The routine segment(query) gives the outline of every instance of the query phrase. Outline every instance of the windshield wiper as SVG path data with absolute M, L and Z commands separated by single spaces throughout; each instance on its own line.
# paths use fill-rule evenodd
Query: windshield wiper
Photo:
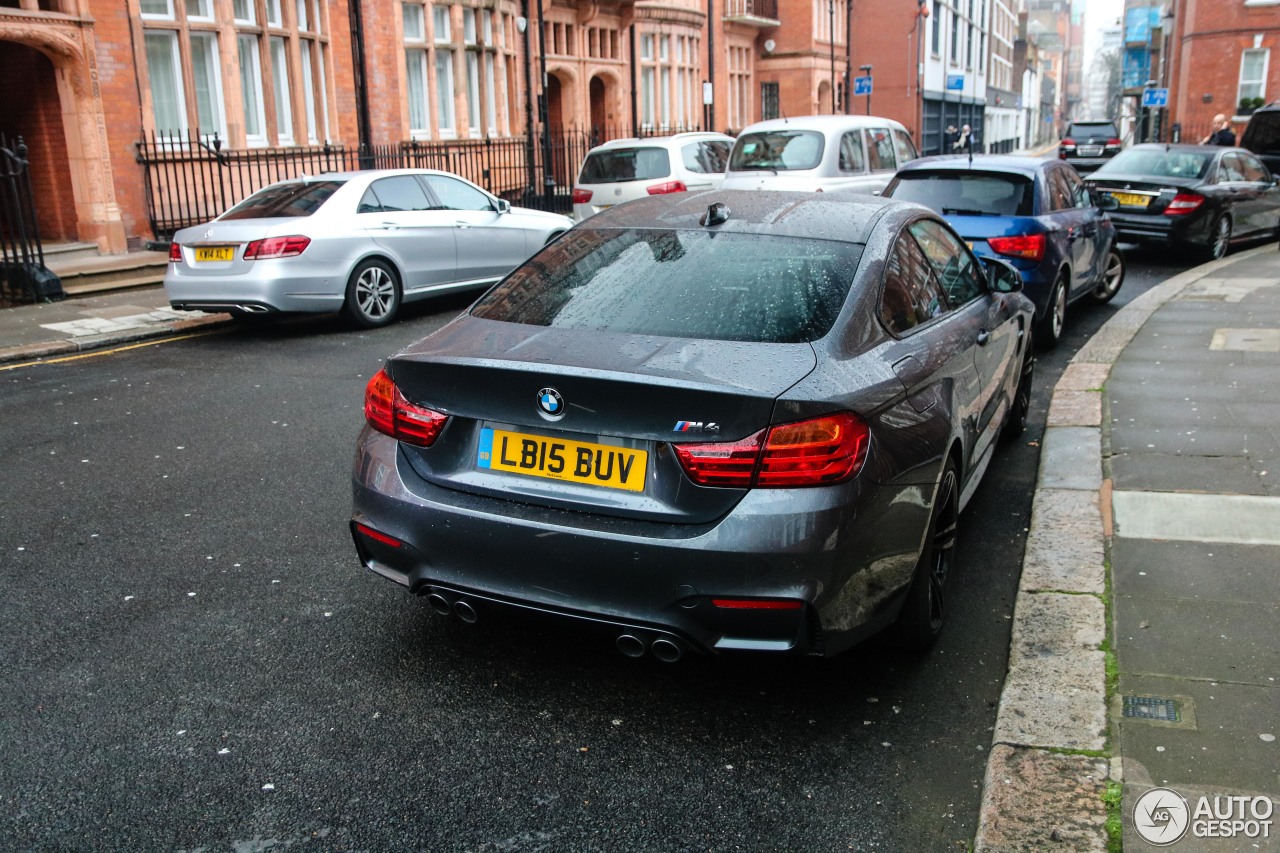
M 1002 215 L 997 213 L 975 209 L 944 208 L 941 211 L 945 215 L 951 214 L 956 215 L 988 215 L 997 216 Z

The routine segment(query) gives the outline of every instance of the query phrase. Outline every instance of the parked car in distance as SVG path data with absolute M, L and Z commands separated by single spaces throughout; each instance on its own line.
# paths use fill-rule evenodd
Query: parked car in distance
M 1257 109 L 1250 117 L 1240 139 L 1240 146 L 1250 151 L 1258 157 L 1273 175 L 1280 175 L 1280 102 L 1274 102 Z
M 1084 173 L 1098 168 L 1121 152 L 1123 146 L 1119 130 L 1113 121 L 1073 121 L 1068 123 L 1059 145 L 1059 158 L 1073 166 L 1079 172 Z
M 574 223 L 567 216 L 515 207 L 454 174 L 431 170 L 370 170 L 319 175 L 279 182 L 258 191 L 209 223 L 179 230 L 173 238 L 164 285 L 170 304 L 177 309 L 228 312 L 237 317 L 263 317 L 280 313 L 341 311 L 356 325 L 373 328 L 393 321 L 402 304 L 438 293 L 489 286 Z
M 368 384 L 354 467 L 351 531 L 362 565 L 468 622 L 510 608 L 603 630 L 625 655 L 673 661 L 689 650 L 830 655 L 883 628 L 905 647 L 926 647 L 942 628 L 960 513 L 994 455 L 997 436 L 1023 429 L 1033 378 L 1030 304 L 1021 294 L 1018 273 L 997 259 L 981 263 L 943 220 L 924 208 L 870 197 L 723 190 L 641 199 L 595 215 L 529 260 L 452 322 L 392 357 Z
M 690 132 L 661 137 L 617 139 L 593 148 L 585 158 L 572 191 L 573 216 L 578 222 L 617 204 L 647 196 L 718 188 L 724 180 L 724 173 L 734 138 L 723 134 Z
M 1275 178 L 1256 155 L 1242 148 L 1151 143 L 1134 146 L 1088 177 L 1088 183 L 1103 196 L 1113 199 L 1119 207 L 1110 214 L 1122 241 L 1195 248 L 1206 260 L 1223 257 L 1232 243 L 1276 235 L 1280 227 L 1280 189 Z
M 873 194 L 886 186 L 896 169 L 917 157 L 918 152 L 906 128 L 894 120 L 871 116 L 823 115 L 769 120 L 750 125 L 739 134 L 731 153 L 723 189 L 814 191 L 847 191 Z
M 1062 335 L 1068 304 L 1084 298 L 1106 303 L 1115 296 L 1124 281 L 1125 265 L 1113 225 L 1074 170 L 1061 161 L 1009 155 L 980 155 L 970 158 L 953 156 L 923 157 L 902 168 L 884 193 L 885 197 L 916 202 L 941 213 L 979 256 L 996 256 L 1010 262 L 1021 274 L 1025 293 L 1036 305 L 1037 340 L 1045 346 L 1054 346 Z

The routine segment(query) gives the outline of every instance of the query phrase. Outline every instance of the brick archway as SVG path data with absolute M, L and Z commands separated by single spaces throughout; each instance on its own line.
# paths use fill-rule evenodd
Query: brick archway
M 34 165 L 32 169 L 49 168 L 66 171 L 64 176 L 46 173 L 43 178 L 69 183 L 74 214 L 74 236 L 83 241 L 96 243 L 103 253 L 121 253 L 127 250 L 126 236 L 120 208 L 116 201 L 105 118 L 97 84 L 97 71 L 92 27 L 76 20 L 27 15 L 21 12 L 0 11 L 0 42 L 12 42 L 36 50 L 52 64 L 54 82 L 49 94 L 56 94 L 56 103 L 47 107 L 44 114 L 60 124 L 65 147 L 65 165 Z

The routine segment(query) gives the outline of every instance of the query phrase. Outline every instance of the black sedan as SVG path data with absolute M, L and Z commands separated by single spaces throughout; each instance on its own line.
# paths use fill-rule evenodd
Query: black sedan
M 363 565 L 468 622 L 512 608 L 602 629 L 627 656 L 676 660 L 688 650 L 832 654 L 883 628 L 905 648 L 927 648 L 941 629 L 960 513 L 994 455 L 997 436 L 1024 427 L 1034 368 L 1030 335 L 1033 312 L 1016 271 L 998 259 L 980 263 L 944 221 L 922 206 L 879 199 L 793 193 L 713 191 L 640 200 L 598 214 L 535 255 L 451 323 L 391 358 L 368 385 L 353 474 L 352 534 Z
M 1195 247 L 1207 260 L 1223 257 L 1232 243 L 1276 235 L 1280 230 L 1280 190 L 1275 179 L 1254 153 L 1238 148 L 1191 145 L 1143 144 L 1124 151 L 1085 180 L 1100 193 L 1115 200 L 1119 207 L 1109 214 L 1122 241 Z

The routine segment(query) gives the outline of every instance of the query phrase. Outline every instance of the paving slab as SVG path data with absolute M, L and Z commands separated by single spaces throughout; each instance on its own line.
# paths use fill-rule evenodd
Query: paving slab
M 1280 494 L 1280 482 L 1270 487 L 1259 472 L 1267 469 L 1265 465 L 1259 466 L 1252 456 L 1237 455 L 1211 456 L 1166 454 L 1149 451 L 1145 452 L 1120 453 L 1111 457 L 1110 462 L 1114 487 L 1119 490 L 1144 491 L 1197 491 L 1209 493 L 1249 494 L 1256 495 Z M 1194 484 L 1194 488 L 1189 488 L 1187 484 Z
M 1249 495 L 1214 495 L 1186 493 L 1115 491 L 1112 496 L 1117 535 L 1128 538 L 1166 539 L 1247 544 L 1280 545 L 1280 498 Z
M 1275 626 L 1280 625 L 1280 607 L 1275 604 L 1209 599 L 1202 597 L 1183 599 L 1117 595 L 1115 622 L 1117 656 L 1121 672 L 1137 674 L 1172 676 L 1268 686 L 1280 675 L 1280 646 L 1276 642 Z
M 1071 489 L 1096 491 L 1101 485 L 1100 434 L 1098 428 L 1064 426 L 1047 428 L 1041 443 L 1041 464 L 1038 480 L 1038 489 Z
M 1214 542 L 1187 542 L 1115 538 L 1112 547 L 1112 565 L 1113 595 L 1139 598 L 1193 599 L 1201 596 L 1222 602 L 1261 603 L 1280 603 L 1280 546 L 1242 545 Z
M 1020 588 L 1025 591 L 1056 590 L 1101 594 L 1105 589 L 1105 560 L 1102 520 L 1097 491 L 1038 489 L 1033 500 L 1031 525 L 1027 540 Z

